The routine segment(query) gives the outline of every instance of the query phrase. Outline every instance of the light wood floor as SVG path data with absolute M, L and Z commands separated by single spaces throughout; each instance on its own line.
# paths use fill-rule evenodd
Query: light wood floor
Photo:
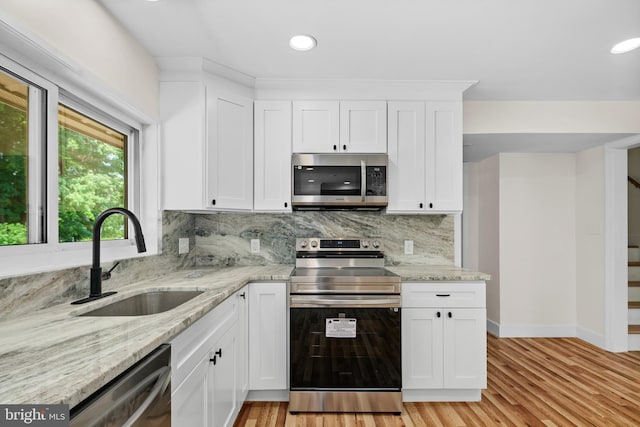
M 251 402 L 244 405 L 234 426 L 269 427 L 284 426 L 343 427 L 412 426 L 597 426 L 640 426 L 640 352 L 608 353 L 578 339 L 568 338 L 546 339 L 498 339 L 488 334 L 488 388 L 483 390 L 481 402 L 459 403 L 405 403 L 402 416 L 363 414 L 288 414 L 286 402 Z

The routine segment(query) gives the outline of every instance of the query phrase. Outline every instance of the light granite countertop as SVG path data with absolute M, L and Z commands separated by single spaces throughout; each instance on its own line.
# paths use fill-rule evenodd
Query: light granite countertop
M 115 296 L 80 306 L 62 304 L 27 315 L 0 322 L 0 404 L 66 403 L 73 407 L 161 344 L 169 341 L 228 297 L 251 281 L 287 281 L 293 269 L 292 265 L 275 265 L 181 270 L 159 278 L 141 281 L 118 290 Z M 200 290 L 204 293 L 172 310 L 155 315 L 134 317 L 78 317 L 77 315 L 141 292 L 161 289 Z M 403 281 L 487 280 L 491 276 L 448 266 L 413 266 L 386 267 L 391 271 L 401 276 Z
M 404 265 L 400 266 L 387 266 L 386 269 L 400 276 L 402 281 L 465 281 L 488 280 L 492 277 L 488 274 L 472 271 L 453 266 L 425 265 Z

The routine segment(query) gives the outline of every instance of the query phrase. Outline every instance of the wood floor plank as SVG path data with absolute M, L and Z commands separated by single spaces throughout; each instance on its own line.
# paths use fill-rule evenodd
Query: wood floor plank
M 246 402 L 234 425 L 238 427 L 398 427 L 454 426 L 458 427 L 489 426 L 538 426 L 561 427 L 574 425 L 581 426 L 640 426 L 640 352 L 609 353 L 581 340 L 573 338 L 533 339 L 529 338 L 499 339 L 489 335 L 487 351 L 488 387 L 483 392 L 481 402 L 420 402 L 406 403 L 401 417 L 388 414 L 289 414 L 286 402 Z

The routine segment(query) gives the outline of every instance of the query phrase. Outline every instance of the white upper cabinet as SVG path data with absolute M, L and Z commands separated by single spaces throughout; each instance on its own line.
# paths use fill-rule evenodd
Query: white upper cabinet
M 385 101 L 340 101 L 340 151 L 354 153 L 387 153 L 387 106 Z
M 434 211 L 449 212 L 462 212 L 463 179 L 462 102 L 427 102 L 426 107 L 426 150 L 427 189 L 425 209 Z
M 293 101 L 293 152 L 300 153 L 383 153 L 387 152 L 386 129 L 386 101 Z
M 223 210 L 251 210 L 253 206 L 253 102 L 250 98 L 235 94 L 230 90 L 209 82 L 191 81 L 187 82 L 161 82 L 160 87 L 162 127 L 162 169 L 163 209 L 188 210 L 216 209 Z
M 293 152 L 306 153 L 338 152 L 340 143 L 339 136 L 339 101 L 293 101 Z
M 215 93 L 217 88 L 208 86 L 207 105 L 208 142 L 207 147 L 207 192 L 206 207 L 224 210 L 251 210 L 253 205 L 253 101 L 246 97 Z
M 425 174 L 425 107 L 424 102 L 388 102 L 388 146 L 389 164 L 388 169 L 389 191 L 387 212 L 394 211 L 414 211 L 424 202 L 426 181 Z
M 449 213 L 462 211 L 462 102 L 452 101 L 438 102 L 388 102 L 388 147 L 390 167 L 389 172 L 389 202 L 387 213 Z
M 205 149 L 205 112 L 206 92 L 204 82 L 161 82 L 160 87 L 160 97 L 161 105 L 160 110 L 162 121 L 161 129 L 162 161 L 161 167 L 163 208 L 171 210 L 178 209 L 202 209 L 205 195 L 205 162 L 203 156 Z
M 291 211 L 291 169 L 292 137 L 292 106 L 290 101 L 254 101 L 254 153 L 255 157 L 254 184 L 254 211 L 286 212 Z

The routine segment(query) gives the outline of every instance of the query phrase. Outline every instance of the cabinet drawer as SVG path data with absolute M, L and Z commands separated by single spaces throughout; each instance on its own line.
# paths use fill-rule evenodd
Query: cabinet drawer
M 442 307 L 455 308 L 459 307 L 476 308 L 481 308 L 486 306 L 485 281 L 475 281 L 473 282 L 402 282 L 402 307 L 412 308 L 413 307 L 420 308 Z
M 236 303 L 236 295 L 234 294 L 228 298 L 203 317 L 194 323 L 172 340 L 172 390 L 175 390 L 180 384 L 196 366 L 200 360 L 204 357 L 211 347 L 236 321 L 237 316 Z

